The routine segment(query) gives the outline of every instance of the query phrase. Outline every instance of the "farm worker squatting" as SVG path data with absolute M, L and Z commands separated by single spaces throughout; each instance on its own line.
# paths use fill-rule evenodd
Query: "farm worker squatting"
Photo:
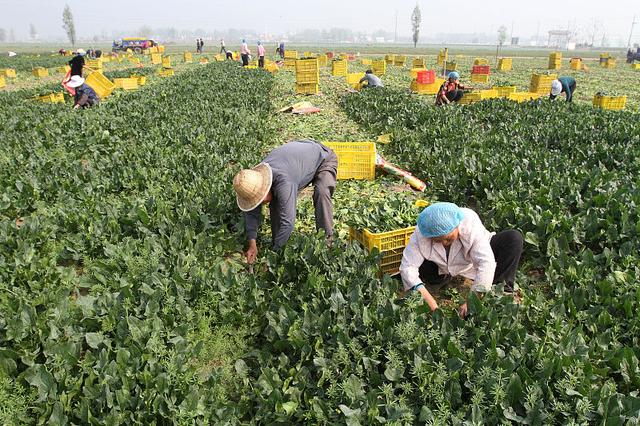
M 330 242 L 333 234 L 333 210 L 332 197 L 335 190 L 338 160 L 336 155 L 331 149 L 313 140 L 307 139 L 289 142 L 271 151 L 261 163 L 252 169 L 241 170 L 234 178 L 233 186 L 236 193 L 238 206 L 245 214 L 246 229 L 248 238 L 247 261 L 251 264 L 255 261 L 258 254 L 256 240 L 262 217 L 262 204 L 269 204 L 273 247 L 277 251 L 287 243 L 294 228 L 296 215 L 296 203 L 298 192 L 312 183 L 314 187 L 313 199 L 315 211 L 316 228 L 323 229 Z
M 249 56 L 251 52 L 250 51 L 247 44 L 245 39 L 242 40 L 241 51 L 242 65 L 246 67 L 249 63 Z
M 505 292 L 513 292 L 515 277 L 523 248 L 523 238 L 518 230 L 506 230 L 498 233 L 490 232 L 485 228 L 477 214 L 471 209 L 459 207 L 452 203 L 439 202 L 426 207 L 419 215 L 416 229 L 403 253 L 400 270 L 405 291 L 418 290 L 433 312 L 438 308 L 437 303 L 424 285 L 439 285 L 454 276 L 462 276 L 474 280 L 471 291 L 482 294 L 491 291 L 493 284 L 504 282 Z M 465 318 L 467 311 L 466 301 L 459 309 L 460 316 Z
M 368 70 L 364 73 L 366 74 L 361 78 L 359 82 L 362 83 L 367 82 L 367 84 L 362 86 L 363 88 L 367 87 L 369 88 L 384 87 L 384 85 L 379 77 L 374 74 L 372 70 Z
M 576 80 L 572 77 L 568 76 L 564 76 L 552 81 L 551 91 L 550 95 L 550 99 L 554 99 L 562 93 L 565 93 L 567 102 L 572 102 L 573 97 L 576 87 Z
M 75 94 L 74 109 L 80 108 L 80 107 L 84 108 L 99 104 L 100 99 L 94 90 L 89 86 L 85 83 L 85 79 L 80 76 L 74 75 L 66 84 L 70 87 L 75 89 Z
M 449 104 L 453 102 L 459 102 L 464 95 L 463 89 L 472 89 L 472 87 L 465 86 L 459 83 L 460 76 L 458 72 L 453 71 L 448 74 L 448 79 L 441 86 L 436 97 L 436 105 Z

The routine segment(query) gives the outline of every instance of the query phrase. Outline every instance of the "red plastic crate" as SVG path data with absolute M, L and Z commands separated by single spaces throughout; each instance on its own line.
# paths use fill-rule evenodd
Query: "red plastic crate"
M 490 66 L 488 65 L 476 65 L 472 67 L 472 74 L 490 74 Z
M 423 71 L 419 71 L 418 70 L 416 79 L 417 83 L 422 84 L 431 84 L 435 82 L 435 70 L 425 70 Z

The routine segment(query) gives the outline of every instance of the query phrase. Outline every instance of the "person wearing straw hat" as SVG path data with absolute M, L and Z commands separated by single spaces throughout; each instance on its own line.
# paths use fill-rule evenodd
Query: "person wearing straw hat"
M 82 73 L 85 62 L 84 56 L 86 55 L 86 51 L 82 49 L 77 49 L 75 52 L 76 54 L 68 63 L 71 68 L 71 72 L 70 76 L 82 76 Z
M 318 142 L 310 139 L 289 142 L 271 151 L 261 163 L 252 169 L 240 170 L 233 179 L 233 186 L 236 194 L 238 207 L 244 212 L 248 243 L 246 255 L 249 264 L 254 263 L 258 255 L 257 234 L 262 218 L 262 204 L 269 204 L 272 235 L 272 245 L 274 250 L 281 249 L 287 242 L 295 227 L 297 193 L 310 184 L 314 186 L 313 200 L 315 211 L 316 228 L 324 230 L 330 242 L 333 235 L 333 210 L 332 197 L 335 190 L 338 160 L 336 155 L 332 150 Z
M 504 291 L 511 294 L 514 290 L 515 278 L 523 248 L 523 236 L 518 230 L 507 230 L 496 233 L 487 231 L 476 212 L 470 209 L 457 207 L 454 203 L 438 202 L 428 206 L 419 215 L 416 229 L 404 250 L 400 268 L 400 272 L 405 291 L 418 290 L 432 311 L 438 308 L 437 302 L 425 286 L 432 286 L 438 288 L 447 283 L 451 277 L 460 276 L 474 280 L 471 291 L 481 294 L 491 291 L 494 284 L 504 283 Z M 467 302 L 459 308 L 460 316 L 464 318 L 467 313 Z
M 100 100 L 99 97 L 94 90 L 90 86 L 85 83 L 85 79 L 80 76 L 75 75 L 71 77 L 69 81 L 66 84 L 75 90 L 75 97 L 74 108 L 85 108 L 93 106 L 98 104 Z
M 552 81 L 550 96 L 551 101 L 552 100 L 559 96 L 561 93 L 565 93 L 567 103 L 568 102 L 572 102 L 573 97 L 576 87 L 576 80 L 572 77 L 568 76 L 564 76 Z

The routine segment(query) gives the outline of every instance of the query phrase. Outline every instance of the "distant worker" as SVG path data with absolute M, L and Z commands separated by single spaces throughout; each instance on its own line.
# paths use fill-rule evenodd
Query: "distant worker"
M 66 54 L 66 50 L 64 48 L 60 48 L 62 49 L 59 49 L 58 54 L 62 56 L 64 56 Z
M 425 286 L 440 287 L 452 277 L 459 276 L 474 280 L 471 291 L 481 295 L 492 290 L 494 284 L 504 283 L 504 293 L 513 293 L 516 274 L 523 249 L 523 236 L 518 230 L 506 230 L 496 233 L 487 230 L 476 212 L 467 208 L 461 208 L 452 203 L 438 202 L 427 207 L 419 214 L 416 228 L 403 252 L 400 271 L 405 291 L 417 290 L 433 312 L 438 308 L 436 301 Z M 459 314 L 464 318 L 467 313 L 467 303 L 460 305 Z
M 196 53 L 201 53 L 200 46 L 200 39 L 198 38 L 196 38 Z
M 82 73 L 85 63 L 85 59 L 84 57 L 86 54 L 85 50 L 81 49 L 76 49 L 76 54 L 68 63 L 71 68 L 70 72 L 70 76 L 78 76 L 82 77 Z
M 262 45 L 260 41 L 258 41 L 257 44 L 258 64 L 259 68 L 264 68 L 265 62 L 265 49 L 263 45 Z
M 241 51 L 241 55 L 242 63 L 243 67 L 244 67 L 248 66 L 249 62 L 249 56 L 251 53 L 249 49 L 245 39 L 242 40 Z
M 81 108 L 85 108 L 93 106 L 98 104 L 100 100 L 98 96 L 94 90 L 89 86 L 85 83 L 85 79 L 80 76 L 75 75 L 66 83 L 68 86 L 75 89 L 75 96 L 74 109 Z
M 246 256 L 249 264 L 254 263 L 258 254 L 256 241 L 262 218 L 262 204 L 269 204 L 272 235 L 272 245 L 275 250 L 281 249 L 288 241 L 294 229 L 296 217 L 296 204 L 299 192 L 310 184 L 314 186 L 313 200 L 315 211 L 316 229 L 323 229 L 330 242 L 333 234 L 333 210 L 332 197 L 335 189 L 338 162 L 336 154 L 329 148 L 313 140 L 307 139 L 290 142 L 276 148 L 257 166 L 252 169 L 241 170 L 233 179 L 233 185 L 237 198 L 237 204 L 244 213 L 248 242 Z
M 226 48 L 224 39 L 220 39 L 220 54 L 225 53 L 226 53 Z
M 359 81 L 361 84 L 367 82 L 361 87 L 365 88 L 379 88 L 384 87 L 384 85 L 379 77 L 372 73 L 374 72 L 370 69 L 366 71 L 364 76 Z
M 440 105 L 449 104 L 454 102 L 458 102 L 463 98 L 464 94 L 463 90 L 473 88 L 465 86 L 459 83 L 460 76 L 458 72 L 453 71 L 448 74 L 448 78 L 441 86 L 436 97 L 436 105 Z
M 283 59 L 285 56 L 285 46 L 284 42 L 280 42 L 279 46 L 278 48 L 281 59 Z
M 204 51 L 204 46 L 205 44 L 203 39 L 201 37 L 200 39 L 200 53 L 203 53 Z
M 565 93 L 567 102 L 572 102 L 573 97 L 576 87 L 576 81 L 573 77 L 567 76 L 562 76 L 557 79 L 552 81 L 551 88 L 550 99 L 554 99 L 562 93 Z
M 226 52 L 226 58 L 227 60 L 231 60 L 235 59 L 233 57 L 233 52 L 228 50 Z

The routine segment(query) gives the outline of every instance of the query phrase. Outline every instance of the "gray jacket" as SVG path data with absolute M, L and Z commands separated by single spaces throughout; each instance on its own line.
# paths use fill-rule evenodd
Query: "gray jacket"
M 270 203 L 270 213 L 273 243 L 273 248 L 277 250 L 285 245 L 294 229 L 296 214 L 296 204 L 298 192 L 310 184 L 313 180 L 319 167 L 329 154 L 331 150 L 314 140 L 306 139 L 287 143 L 271 151 L 262 162 L 269 164 L 272 170 L 273 177 L 271 190 L 273 197 Z M 253 210 L 245 213 L 246 228 L 248 239 L 255 239 L 262 220 L 261 204 Z

